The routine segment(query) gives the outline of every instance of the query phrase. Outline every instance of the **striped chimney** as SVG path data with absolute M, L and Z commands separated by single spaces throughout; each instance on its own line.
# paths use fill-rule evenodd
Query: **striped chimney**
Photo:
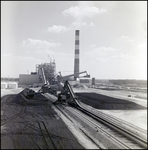
M 78 75 L 79 71 L 79 30 L 75 30 L 75 53 L 74 66 L 74 80 L 76 80 L 76 78 L 79 78 L 79 73 Z

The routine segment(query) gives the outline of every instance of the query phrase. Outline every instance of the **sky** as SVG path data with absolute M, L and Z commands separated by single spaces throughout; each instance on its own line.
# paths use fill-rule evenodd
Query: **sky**
M 80 71 L 87 71 L 91 78 L 102 79 L 141 79 L 147 80 L 147 1 L 1 1 L 1 77 L 9 77 L 18 78 L 20 74 L 29 74 L 36 71 L 36 64 L 47 63 L 55 60 L 56 66 L 56 72 L 61 71 L 62 76 L 74 73 L 74 63 L 75 41 L 75 29 L 80 31 L 79 37 L 80 43 L 79 47 L 80 55 L 79 53 L 80 61 Z

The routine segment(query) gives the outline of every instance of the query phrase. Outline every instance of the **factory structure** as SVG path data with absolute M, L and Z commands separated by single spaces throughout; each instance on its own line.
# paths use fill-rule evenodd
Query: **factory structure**
M 43 86 L 41 85 L 46 84 L 46 80 L 49 81 L 53 78 L 51 77 L 54 77 L 56 73 L 56 65 L 55 61 L 51 61 L 50 63 L 46 63 L 38 64 L 36 66 L 36 72 L 31 72 L 31 74 L 20 74 L 19 77 L 19 85 L 24 86 L 22 85 L 26 86 L 25 85 L 36 87 L 37 86 Z
M 19 77 L 19 86 L 31 86 L 35 87 L 42 86 L 44 84 L 46 84 L 46 81 L 50 81 L 56 74 L 56 65 L 55 61 L 50 61 L 50 63 L 37 64 L 36 67 L 36 72 L 31 72 L 31 74 L 20 74 Z M 79 43 L 80 45 L 79 38 L 79 30 L 75 30 L 75 43 L 74 60 L 74 74 L 72 75 L 67 75 L 70 77 L 73 76 L 73 81 L 70 81 L 70 83 L 74 85 L 75 84 L 91 85 L 94 84 L 94 79 L 91 80 L 90 78 L 90 74 L 89 76 L 84 76 L 84 78 L 80 77 L 79 67 L 80 63 L 79 58 Z M 69 78 L 68 78 L 68 80 L 72 80 Z

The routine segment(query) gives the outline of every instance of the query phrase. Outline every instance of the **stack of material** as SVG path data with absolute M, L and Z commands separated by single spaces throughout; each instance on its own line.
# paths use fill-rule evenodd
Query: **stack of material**
M 7 83 L 3 82 L 1 82 L 1 89 L 6 89 L 7 87 Z
M 10 82 L 9 81 L 8 86 L 7 88 L 11 89 L 15 89 L 18 88 L 18 83 L 14 82 Z

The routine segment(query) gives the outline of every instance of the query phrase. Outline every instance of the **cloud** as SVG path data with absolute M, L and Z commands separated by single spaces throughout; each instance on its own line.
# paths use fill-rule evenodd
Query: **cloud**
M 117 50 L 111 47 L 97 47 L 95 46 L 97 45 L 93 44 L 88 47 L 92 48 L 90 50 L 86 52 L 86 55 L 90 57 L 90 59 L 92 59 L 96 58 L 96 60 L 102 61 L 105 62 L 103 61 L 108 61 L 109 58 L 115 54 L 116 51 Z
M 79 4 L 79 6 L 73 6 L 63 11 L 62 13 L 65 17 L 70 16 L 71 16 L 75 18 L 74 22 L 72 22 L 71 27 L 68 27 L 60 25 L 54 25 L 50 27 L 47 28 L 47 31 L 53 33 L 63 33 L 67 31 L 74 29 L 72 28 L 76 28 L 78 29 L 82 27 L 91 27 L 95 26 L 93 22 L 87 23 L 82 21 L 82 18 L 87 17 L 92 17 L 97 14 L 106 12 L 108 10 L 104 9 L 100 9 L 96 7 L 92 6 L 87 6 L 92 4 L 90 3 L 92 2 L 78 2 Z
M 100 51 L 110 52 L 109 51 L 111 52 L 116 50 L 115 49 L 111 47 L 102 47 L 101 46 Z
M 23 61 L 28 62 L 37 62 L 42 60 L 39 59 L 34 57 L 26 56 L 15 56 L 14 58 L 20 62 L 20 61 L 25 62 Z
M 88 47 L 90 47 L 89 51 L 88 51 L 84 54 L 86 55 L 85 58 L 87 58 L 89 57 L 91 63 L 97 64 L 115 66 L 113 65 L 117 66 L 121 65 L 121 67 L 126 67 L 128 68 L 140 65 L 142 66 L 142 64 L 144 69 L 146 64 L 145 62 L 146 58 L 146 56 L 145 55 L 145 59 L 142 54 L 137 55 L 133 55 L 121 53 L 119 53 L 119 50 L 117 50 L 112 47 L 98 47 L 94 44 L 93 44 Z M 144 44 L 142 44 L 138 47 L 144 47 Z M 85 59 L 84 61 L 86 61 Z M 93 67 L 93 64 L 92 65 Z
M 76 21 L 71 24 L 76 27 L 82 26 L 86 26 L 87 24 L 84 22 L 78 22 Z
M 140 56 L 146 59 L 147 59 L 147 43 L 146 42 L 139 45 L 138 46 L 138 47 L 139 50 L 137 54 L 140 58 Z
M 71 29 L 72 28 L 68 28 L 64 26 L 60 25 L 52 25 L 54 26 L 50 27 L 47 28 L 48 32 L 61 33 L 62 31 L 62 33 L 67 31 Z
M 133 42 L 133 41 L 130 37 L 123 35 L 117 40 L 121 41 L 124 41 Z
M 95 48 L 97 46 L 94 44 L 92 44 L 88 46 L 91 48 Z
M 25 62 L 32 61 L 30 62 L 41 60 L 34 57 L 28 56 L 15 56 L 11 54 L 2 54 L 2 60 L 4 56 L 5 57 L 9 57 L 10 60 L 8 61 L 12 60 L 13 61 L 19 61 L 17 62 L 23 61 L 21 62 L 27 61 Z
M 95 26 L 93 22 L 90 22 L 89 26 Z
M 120 53 L 116 55 L 114 55 L 109 57 L 110 60 L 116 63 L 122 62 L 127 63 L 127 61 L 133 62 L 133 60 L 134 56 L 127 54 Z
M 48 42 L 44 40 L 42 41 L 43 40 L 32 39 L 30 38 L 25 41 L 23 41 L 23 46 L 31 47 L 40 48 L 45 48 L 56 47 L 60 46 L 60 43 Z
M 147 71 L 147 42 L 143 43 L 138 46 L 139 50 L 138 53 L 133 54 L 121 53 L 120 52 L 120 51 L 115 49 L 111 47 L 99 47 L 99 48 L 94 44 L 90 45 L 91 49 L 86 53 L 89 57 L 91 61 L 92 60 L 97 63 L 99 64 L 100 63 L 103 65 L 117 66 L 118 69 L 116 70 L 120 70 L 120 67 L 126 70 L 130 70 L 136 67 L 136 70 L 145 76 Z
M 143 68 L 145 65 L 145 69 L 147 65 L 147 43 L 143 43 L 138 46 L 139 50 L 137 54 L 138 62 L 143 64 Z
M 62 14 L 67 17 L 67 16 L 71 16 L 77 19 L 77 18 L 82 19 L 84 17 L 92 17 L 97 14 L 104 13 L 108 10 L 104 9 L 100 9 L 96 7 L 92 6 L 78 7 L 80 6 L 74 6 L 70 7 L 70 8 L 63 11 Z
M 88 52 L 91 53 L 95 54 L 99 53 L 98 54 L 106 52 L 104 53 L 108 52 L 111 52 L 116 51 L 114 48 L 110 47 L 99 47 L 99 48 L 95 46 L 97 45 L 93 44 L 89 46 L 89 47 L 93 48 Z
M 82 22 L 78 20 L 77 20 L 73 22 L 72 25 L 74 28 L 79 29 L 82 27 L 91 27 L 95 26 L 93 22 L 90 22 L 89 24 L 85 22 Z M 71 29 L 72 29 L 72 28 L 71 27 Z

